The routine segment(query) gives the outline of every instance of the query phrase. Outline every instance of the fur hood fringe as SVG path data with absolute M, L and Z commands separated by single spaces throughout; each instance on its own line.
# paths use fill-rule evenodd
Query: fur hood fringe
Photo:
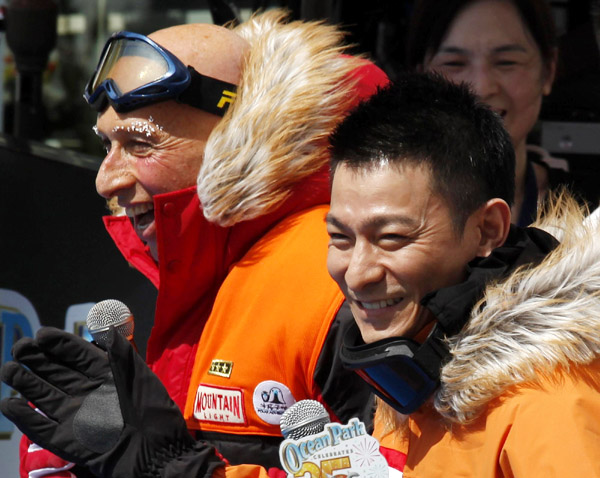
M 452 359 L 442 368 L 441 385 L 434 398 L 434 404 L 439 413 L 451 422 L 465 424 L 477 417 L 490 402 L 511 387 L 526 383 L 535 384 L 560 370 L 571 371 L 577 366 L 588 364 L 600 356 L 600 222 L 584 221 L 584 213 L 573 199 L 563 192 L 552 200 L 548 209 L 534 225 L 555 236 L 562 243 L 536 267 L 519 269 L 506 279 L 488 287 L 482 300 L 474 309 L 468 322 L 461 332 L 448 340 Z
M 286 14 L 280 10 L 271 10 L 253 17 L 233 30 L 249 42 L 250 48 L 235 101 L 210 135 L 206 146 L 204 159 L 198 177 L 197 189 L 206 219 L 222 226 L 228 226 L 266 214 L 274 209 L 291 194 L 292 189 L 301 181 L 325 167 L 328 159 L 328 134 L 341 119 L 354 101 L 352 90 L 354 81 L 349 73 L 362 63 L 361 59 L 342 55 L 342 33 L 336 28 L 320 22 L 285 22 Z

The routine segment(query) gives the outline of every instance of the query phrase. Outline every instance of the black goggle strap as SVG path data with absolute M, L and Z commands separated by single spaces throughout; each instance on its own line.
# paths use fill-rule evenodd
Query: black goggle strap
M 220 116 L 224 115 L 231 103 L 235 100 L 237 87 L 236 85 L 203 75 L 199 73 L 192 67 L 188 66 L 191 76 L 191 81 L 185 91 L 178 96 L 177 101 L 203 110 L 210 113 Z
M 449 352 L 444 340 L 444 333 L 439 324 L 436 324 L 425 341 L 415 352 L 413 358 L 414 362 L 434 381 L 439 381 L 441 368 L 449 358 Z

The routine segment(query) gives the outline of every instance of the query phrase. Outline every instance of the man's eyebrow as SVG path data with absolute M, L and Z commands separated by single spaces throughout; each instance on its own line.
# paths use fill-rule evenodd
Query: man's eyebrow
M 385 215 L 381 216 L 377 216 L 366 221 L 366 224 L 371 227 L 377 228 L 381 228 L 390 225 L 398 224 L 412 228 L 417 226 L 421 223 L 412 218 L 405 215 Z
M 399 224 L 413 228 L 418 226 L 421 223 L 410 217 L 403 215 L 382 215 L 367 219 L 363 224 L 363 226 L 374 228 L 381 228 L 393 224 Z M 348 227 L 329 212 L 325 218 L 325 222 L 330 225 L 343 229 Z
M 326 224 L 335 226 L 336 227 L 340 228 L 344 228 L 344 225 L 334 216 L 330 213 L 328 213 L 325 218 L 325 220 Z
M 112 127 L 112 133 L 118 133 L 125 132 L 129 134 L 149 137 L 157 135 L 163 130 L 163 127 L 155 123 L 153 119 L 145 120 L 133 119 L 122 124 Z

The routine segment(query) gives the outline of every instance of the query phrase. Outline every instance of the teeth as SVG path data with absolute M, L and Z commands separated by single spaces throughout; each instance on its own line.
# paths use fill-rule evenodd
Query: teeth
M 148 203 L 143 203 L 145 204 L 137 204 L 126 208 L 126 212 L 127 216 L 132 218 L 138 215 L 143 214 L 154 209 L 153 205 Z
M 390 299 L 377 301 L 367 302 L 360 302 L 362 306 L 366 309 L 372 310 L 375 309 L 379 309 L 394 305 L 398 303 L 403 299 L 400 298 L 396 298 L 398 299 Z

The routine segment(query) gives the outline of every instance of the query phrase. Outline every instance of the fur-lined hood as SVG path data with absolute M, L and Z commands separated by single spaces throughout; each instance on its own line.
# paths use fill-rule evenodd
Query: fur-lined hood
M 351 92 L 355 81 L 349 73 L 363 63 L 361 59 L 342 55 L 342 33 L 334 27 L 318 22 L 285 22 L 285 13 L 279 10 L 272 10 L 254 17 L 233 30 L 249 42 L 250 48 L 235 101 L 208 139 L 203 162 L 198 177 L 198 193 L 205 216 L 209 221 L 228 226 L 263 215 L 271 211 L 290 195 L 293 188 L 305 178 L 326 167 L 328 158 L 327 136 L 348 110 L 357 96 Z
M 480 303 L 475 306 L 467 323 L 460 333 L 449 339 L 451 359 L 442 369 L 441 384 L 434 397 L 435 409 L 451 422 L 466 423 L 478 416 L 491 401 L 513 386 L 524 383 L 535 383 L 559 369 L 569 370 L 575 366 L 588 364 L 600 356 L 600 221 L 584 221 L 583 213 L 571 198 L 563 195 L 554 201 L 542 219 L 533 225 L 557 237 L 561 244 L 536 267 L 519 269 L 502 281 L 488 286 Z

